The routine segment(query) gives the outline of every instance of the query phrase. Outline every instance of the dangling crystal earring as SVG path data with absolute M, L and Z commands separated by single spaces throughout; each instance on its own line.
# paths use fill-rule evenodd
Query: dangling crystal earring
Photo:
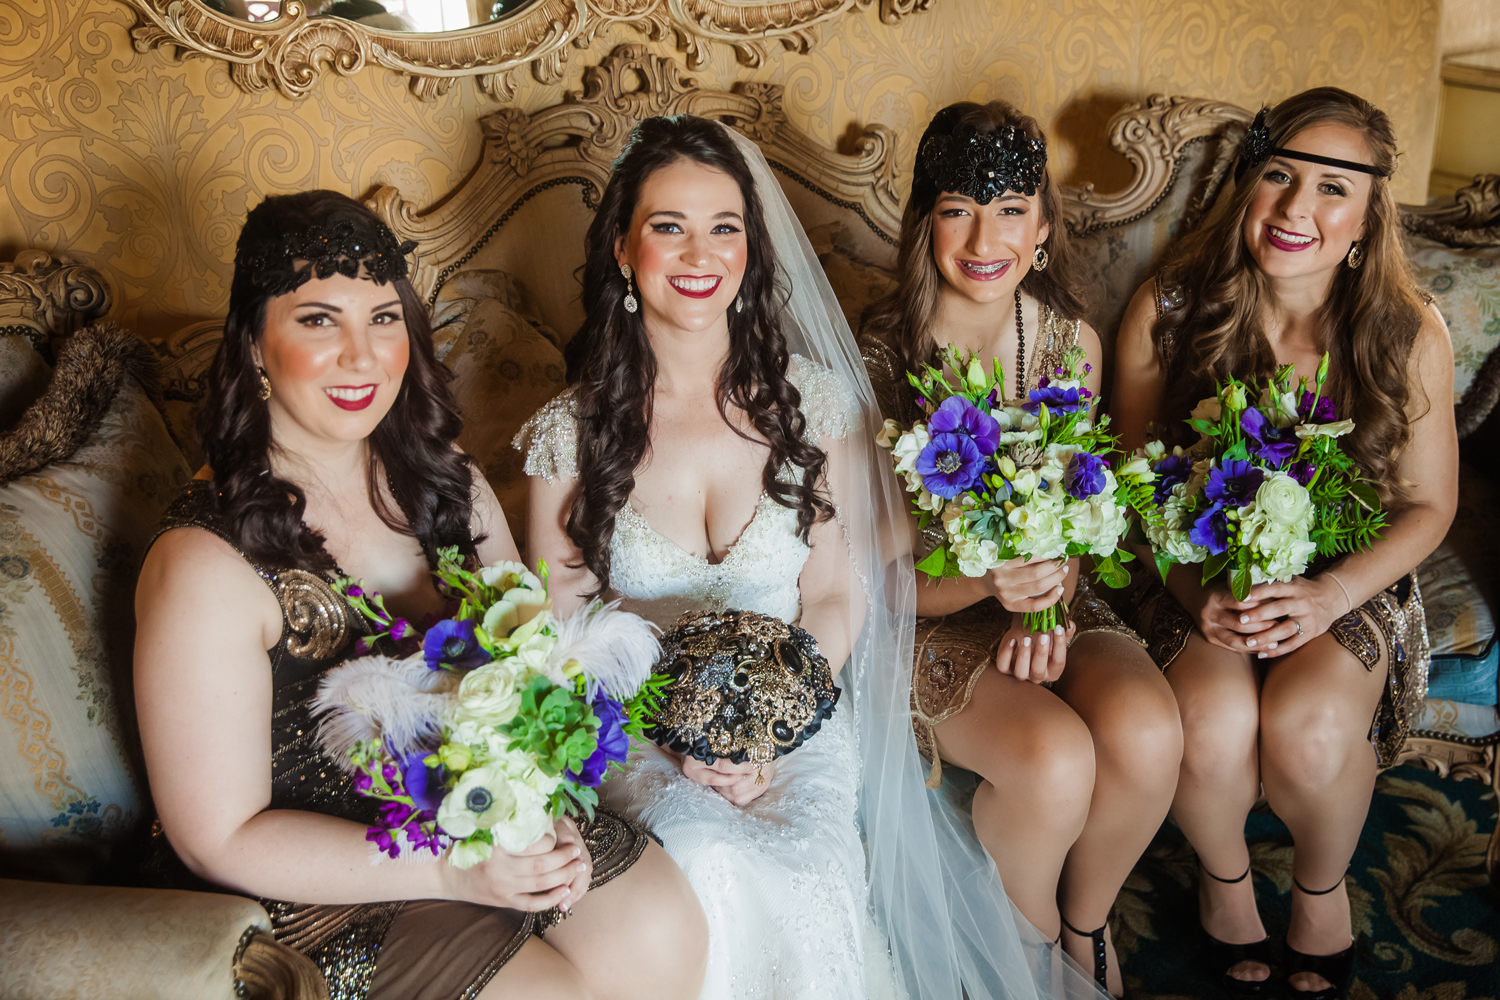
M 623 304 L 626 311 L 632 314 L 636 313 L 639 305 L 631 287 L 632 270 L 629 264 L 625 263 L 620 265 L 620 270 L 627 284 L 627 291 L 623 300 Z
M 264 368 L 257 368 L 260 384 L 258 393 L 258 397 L 263 401 L 269 400 L 272 394 L 272 387 Z
M 1040 272 L 1044 271 L 1048 265 L 1049 261 L 1049 256 L 1043 247 L 1039 245 L 1035 249 L 1033 259 L 1033 270 Z
M 1350 269 L 1357 270 L 1363 265 L 1364 251 L 1360 243 L 1356 241 L 1352 244 L 1347 256 L 1346 261 Z
M 742 313 L 744 305 L 741 297 L 737 296 L 734 304 L 736 313 Z

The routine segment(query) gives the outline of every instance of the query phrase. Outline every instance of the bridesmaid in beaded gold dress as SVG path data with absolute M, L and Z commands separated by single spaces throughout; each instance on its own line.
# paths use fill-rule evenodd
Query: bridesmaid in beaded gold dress
M 601 811 L 580 829 L 567 819 L 521 856 L 502 852 L 466 871 L 443 862 L 374 864 L 366 833 L 379 803 L 356 794 L 349 778 L 318 746 L 309 706 L 325 673 L 352 654 L 366 624 L 329 583 L 348 574 L 385 595 L 391 609 L 411 620 L 447 612 L 430 574 L 439 548 L 452 545 L 483 563 L 519 559 L 495 495 L 454 444 L 461 425 L 433 350 L 426 309 L 406 279 L 408 251 L 372 213 L 346 196 L 318 191 L 269 199 L 250 213 L 240 239 L 225 335 L 209 373 L 209 396 L 199 423 L 207 467 L 170 509 L 143 566 L 137 594 L 136 689 L 144 751 L 160 824 L 158 879 L 263 896 L 277 940 L 313 960 L 335 999 L 696 998 L 703 973 L 708 936 L 702 911 L 680 870 L 641 828 Z
M 1164 818 L 1172 797 L 1181 751 L 1181 729 L 1173 697 L 1139 640 L 1097 597 L 1074 561 L 1008 564 L 981 577 L 937 581 L 919 573 L 912 710 L 918 743 L 937 777 L 944 762 L 977 772 L 981 780 L 972 805 L 975 828 L 1018 908 L 1116 995 L 1123 989 L 1105 926 L 1118 889 Z M 1045 139 L 1033 119 L 998 101 L 983 106 L 965 102 L 941 110 L 923 136 L 901 232 L 897 290 L 868 310 L 861 323 L 860 348 L 884 416 L 907 426 L 922 416 L 906 376 L 947 344 L 1003 363 L 1007 388 L 1035 389 L 1074 345 L 1084 347 L 1091 366 L 1087 387 L 1097 394 L 1101 351 L 1097 334 L 1082 321 L 1081 268 L 1061 223 L 1058 195 L 1046 170 Z M 1032 635 L 1024 629 L 1021 614 L 1052 606 L 1066 594 L 1071 622 L 1066 633 Z M 930 550 L 939 536 L 917 538 L 918 559 Z

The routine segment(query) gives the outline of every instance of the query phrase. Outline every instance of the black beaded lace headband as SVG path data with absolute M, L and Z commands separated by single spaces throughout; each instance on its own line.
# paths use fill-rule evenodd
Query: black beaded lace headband
M 1236 181 L 1249 169 L 1257 166 L 1273 155 L 1360 172 L 1379 177 L 1387 177 L 1387 173 L 1371 165 L 1306 152 L 1271 146 L 1270 128 L 1266 124 L 1267 109 L 1262 107 L 1249 127 L 1241 144 L 1235 174 Z
M 985 205 L 1008 190 L 1030 196 L 1035 194 L 1042 179 L 1047 160 L 1045 139 L 1032 139 L 1020 128 L 1009 126 L 988 133 L 977 133 L 967 130 L 951 135 L 929 134 L 920 145 L 918 163 L 939 190 L 959 193 Z
M 313 277 L 326 278 L 336 273 L 358 279 L 362 268 L 374 282 L 382 285 L 408 276 L 407 255 L 418 245 L 413 241 L 398 242 L 388 226 L 379 220 L 353 212 L 336 214 L 334 219 L 320 225 L 297 225 L 288 231 L 274 225 L 254 225 L 254 211 L 237 244 L 235 268 L 237 281 L 242 279 L 266 295 L 274 297 L 294 291 Z

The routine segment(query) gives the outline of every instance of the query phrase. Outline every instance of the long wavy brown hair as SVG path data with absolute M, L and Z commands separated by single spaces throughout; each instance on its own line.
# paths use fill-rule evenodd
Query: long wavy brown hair
M 1354 419 L 1356 428 L 1343 442 L 1379 490 L 1386 505 L 1399 506 L 1407 493 L 1397 470 L 1399 456 L 1410 439 L 1408 362 L 1422 321 L 1422 306 L 1400 241 L 1398 211 L 1388 178 L 1396 166 L 1396 138 L 1388 116 L 1364 99 L 1335 87 L 1306 90 L 1266 111 L 1272 147 L 1284 146 L 1308 127 L 1337 123 L 1360 132 L 1368 148 L 1371 164 L 1386 176 L 1373 176 L 1362 239 L 1363 266 L 1338 268 L 1320 315 L 1330 359 L 1330 380 L 1324 392 L 1336 402 L 1340 418 Z M 1166 386 L 1158 422 L 1164 428 L 1176 427 L 1197 401 L 1212 394 L 1214 384 L 1228 376 L 1263 379 L 1278 367 L 1263 326 L 1269 285 L 1243 241 L 1242 230 L 1253 194 L 1271 165 L 1270 160 L 1248 168 L 1203 228 L 1183 239 L 1162 271 L 1164 283 L 1180 290 L 1178 305 L 1164 309 L 1151 330 Z
M 933 327 L 944 280 L 932 253 L 933 211 L 941 191 L 919 159 L 915 167 L 911 191 L 903 213 L 896 269 L 898 283 L 891 293 L 867 307 L 860 319 L 860 336 L 875 335 L 900 345 L 908 370 L 915 370 L 930 358 L 937 345 Z M 1087 311 L 1086 266 L 1065 225 L 1057 186 L 1047 168 L 1038 187 L 1041 212 L 1051 231 L 1041 246 L 1050 258 L 1044 272 L 1029 268 L 1019 284 L 1022 290 L 1067 320 L 1083 318 Z M 935 115 L 922 137 L 955 135 L 959 132 L 985 135 L 1013 125 L 1032 139 L 1046 140 L 1036 120 L 1002 100 L 986 103 L 960 102 L 947 106 Z
M 586 238 L 586 261 L 582 269 L 584 322 L 566 352 L 578 423 L 578 481 L 565 529 L 597 583 L 596 597 L 610 587 L 610 543 L 617 516 L 634 489 L 634 473 L 647 457 L 657 362 L 641 315 L 624 309 L 627 285 L 615 257 L 616 240 L 630 228 L 642 184 L 655 171 L 683 159 L 725 172 L 737 182 L 744 200 L 747 261 L 739 295 L 744 308 L 728 312 L 729 352 L 718 375 L 715 391 L 718 410 L 735 433 L 754 441 L 729 418 L 730 407 L 740 410 L 769 449 L 761 475 L 764 489 L 774 501 L 797 512 L 799 536 L 807 542 L 812 524 L 832 515 L 832 504 L 817 491 L 827 462 L 823 451 L 805 441 L 800 393 L 787 377 L 789 355 L 780 317 L 787 297 L 750 170 L 723 126 L 701 118 L 683 115 L 642 120 L 617 163 Z M 802 470 L 801 483 L 779 481 L 778 472 L 789 462 Z
M 321 572 L 335 569 L 322 535 L 305 526 L 306 496 L 299 484 L 276 475 L 270 462 L 275 448 L 268 404 L 259 398 L 260 380 L 251 349 L 263 334 L 270 298 L 249 273 L 253 265 L 238 254 L 223 337 L 207 373 L 207 393 L 197 415 L 199 439 L 213 476 L 218 511 L 239 548 L 257 563 Z M 390 529 L 415 538 L 433 566 L 438 548 L 454 544 L 472 552 L 471 523 L 474 484 L 470 462 L 452 447 L 463 425 L 449 389 L 452 373 L 434 357 L 430 318 L 425 304 L 405 277 L 393 280 L 409 338 L 409 362 L 394 404 L 368 439 L 367 487 L 370 506 Z M 357 233 L 384 231 L 384 223 L 360 203 L 332 191 L 317 190 L 268 198 L 248 214 L 240 247 L 280 242 L 305 228 L 351 224 Z M 400 510 L 392 510 L 379 485 L 385 477 Z

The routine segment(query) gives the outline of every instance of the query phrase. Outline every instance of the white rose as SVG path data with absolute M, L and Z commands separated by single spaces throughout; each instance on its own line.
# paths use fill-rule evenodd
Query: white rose
M 876 437 L 877 444 L 883 448 L 892 449 L 903 433 L 899 424 L 895 420 L 887 419 L 883 423 L 882 429 Z
M 512 720 L 519 709 L 521 697 L 516 673 L 508 659 L 489 663 L 472 670 L 462 678 L 451 716 L 453 723 L 474 722 L 486 727 L 497 727 Z
M 1354 425 L 1354 420 L 1344 420 L 1325 424 L 1304 424 L 1296 426 L 1295 433 L 1299 439 L 1322 436 L 1336 438 L 1352 432 Z
M 1190 419 L 1216 422 L 1220 419 L 1222 412 L 1222 407 L 1219 399 L 1215 396 L 1201 400 L 1190 413 Z
M 1284 526 L 1305 526 L 1310 524 L 1312 511 L 1311 499 L 1306 489 L 1286 472 L 1271 472 L 1258 488 L 1255 498 L 1255 507 L 1268 521 Z
M 908 473 L 914 471 L 917 458 L 930 442 L 930 437 L 925 426 L 917 423 L 912 430 L 902 435 L 893 446 L 893 454 L 897 460 L 896 469 L 897 473 Z

